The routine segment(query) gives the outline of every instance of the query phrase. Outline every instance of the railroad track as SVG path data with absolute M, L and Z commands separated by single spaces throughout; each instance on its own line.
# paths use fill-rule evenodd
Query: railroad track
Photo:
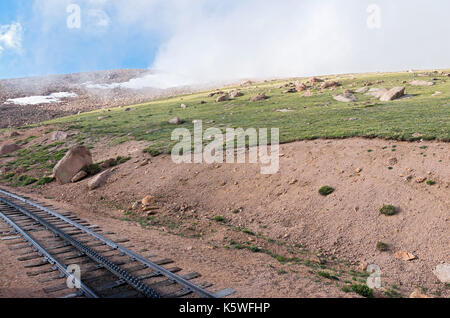
M 34 277 L 43 285 L 43 289 L 49 297 L 68 298 L 84 297 L 93 298 L 214 298 L 226 297 L 235 292 L 231 288 L 214 292 L 209 291 L 213 284 L 205 282 L 196 283 L 201 276 L 195 272 L 181 274 L 183 270 L 173 265 L 173 260 L 159 258 L 154 255 L 143 256 L 131 250 L 132 246 L 124 246 L 130 241 L 126 239 L 114 238 L 115 233 L 105 231 L 98 226 L 92 225 L 69 212 L 60 212 L 47 205 L 13 193 L 0 189 L 0 240 L 7 244 L 10 250 L 14 252 L 27 271 L 27 275 Z M 145 249 L 139 253 L 149 253 Z

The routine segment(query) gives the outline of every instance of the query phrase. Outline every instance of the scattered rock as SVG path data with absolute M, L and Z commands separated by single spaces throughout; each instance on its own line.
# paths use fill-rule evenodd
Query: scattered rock
M 308 89 L 308 86 L 306 84 L 302 83 L 301 83 L 296 86 L 296 90 L 300 92 L 300 91 L 304 91 Z
M 436 92 L 431 95 L 433 96 L 437 96 L 442 94 L 442 92 L 438 91 L 436 91 Z
M 76 183 L 82 180 L 89 175 L 84 171 L 83 170 L 79 172 L 71 179 L 72 184 L 73 183 Z
M 229 96 L 228 94 L 224 94 L 220 96 L 216 99 L 216 102 L 224 102 L 229 100 Z
M 0 146 L 0 156 L 8 154 L 16 151 L 22 148 L 19 145 L 15 144 L 5 144 L 7 145 Z
M 11 169 L 10 167 L 1 167 L 0 170 L 0 176 L 3 176 L 7 174 Z
M 283 113 L 290 112 L 294 111 L 291 109 L 278 109 L 277 112 L 282 112 Z
M 325 81 L 316 77 L 313 77 L 309 79 L 308 82 L 312 84 L 322 82 L 323 82 Z
M 175 125 L 179 125 L 183 123 L 183 120 L 179 119 L 181 118 L 176 117 L 174 118 L 170 120 L 169 119 L 169 124 Z
M 141 202 L 144 207 L 150 206 L 154 204 L 155 202 L 155 201 L 154 197 L 153 197 L 149 195 L 145 197 L 144 197 Z
M 312 91 L 309 89 L 303 94 L 303 97 L 312 97 L 313 95 Z
M 57 181 L 61 184 L 65 184 L 70 183 L 73 177 L 85 167 L 93 164 L 91 152 L 86 147 L 82 146 L 76 146 L 68 151 L 66 155 L 62 158 L 54 168 L 53 173 Z
M 104 185 L 107 181 L 111 174 L 111 170 L 107 170 L 97 175 L 88 182 L 88 186 L 89 190 L 94 190 Z
M 249 80 L 243 82 L 242 81 L 241 86 L 248 86 L 253 85 L 253 82 Z
M 432 82 L 420 80 L 414 80 L 410 82 L 410 85 L 415 86 L 432 86 L 435 84 Z
M 396 165 L 398 163 L 398 159 L 396 158 L 390 158 L 388 162 L 390 166 Z
M 426 181 L 427 179 L 427 177 L 420 177 L 416 179 L 416 183 L 422 183 Z
M 434 275 L 443 283 L 447 284 L 450 283 L 450 264 L 446 263 L 438 265 L 437 265 L 433 271 Z
M 403 251 L 399 251 L 401 252 L 396 252 L 394 256 L 397 260 L 398 259 L 405 261 L 411 261 L 417 259 L 417 257 L 411 253 L 410 253 Z
M 358 265 L 358 270 L 362 272 L 365 272 L 367 270 L 368 264 L 365 262 L 360 262 L 359 267 Z
M 68 135 L 68 133 L 61 131 L 55 131 L 53 132 L 52 132 L 50 137 L 51 141 L 58 142 L 56 141 L 61 141 L 67 139 Z
M 11 138 L 17 137 L 20 136 L 20 133 L 16 132 L 18 131 L 14 131 L 10 133 L 9 136 Z
M 377 98 L 381 98 L 384 94 L 388 92 L 388 89 L 384 88 L 372 88 L 365 94 L 368 95 L 373 96 Z
M 241 91 L 237 90 L 235 90 L 231 92 L 230 95 L 231 98 L 236 98 L 240 97 L 244 95 Z
M 186 109 L 187 107 L 187 105 L 183 104 L 182 103 L 180 107 L 183 109 Z
M 344 102 L 356 102 L 359 100 L 352 94 L 349 93 L 345 94 L 345 93 L 343 94 L 334 96 L 333 98 L 337 101 Z
M 134 202 L 131 208 L 133 209 L 131 210 L 136 210 L 140 207 L 141 203 L 139 201 L 135 201 L 137 202 Z
M 414 290 L 410 295 L 409 298 L 433 298 L 435 297 L 429 296 L 423 293 L 418 289 Z
M 323 83 L 322 83 L 321 87 L 322 89 L 326 89 L 332 87 L 337 87 L 341 85 L 337 82 L 335 81 L 328 81 Z
M 106 118 L 105 116 L 100 116 L 96 119 L 99 121 L 100 121 Z
M 399 98 L 405 95 L 405 87 L 394 87 L 384 94 L 380 99 L 382 101 L 391 101 Z
M 269 98 L 264 94 L 266 93 L 260 93 L 262 94 L 258 94 L 257 96 L 252 97 L 250 101 L 255 102 L 265 100 Z

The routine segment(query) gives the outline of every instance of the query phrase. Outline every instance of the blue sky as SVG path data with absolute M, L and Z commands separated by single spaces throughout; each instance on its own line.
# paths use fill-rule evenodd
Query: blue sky
M 450 0 L 279 0 L 44 0 L 0 0 L 0 78 L 4 78 L 109 69 L 150 67 L 177 75 L 184 82 L 210 81 L 252 77 L 303 76 L 336 73 L 441 68 L 450 68 L 450 43 L 447 39 L 450 29 L 448 19 Z M 70 4 L 76 4 L 80 10 L 80 28 L 69 28 L 67 21 L 73 15 L 66 10 Z
M 90 25 L 80 29 L 67 29 L 66 20 L 69 15 L 62 6 L 57 8 L 59 17 L 53 23 L 50 28 L 46 30 L 48 21 L 45 14 L 33 7 L 31 0 L 1 0 L 0 5 L 0 25 L 9 25 L 19 22 L 23 29 L 22 40 L 22 48 L 14 50 L 4 49 L 0 56 L 0 78 L 21 77 L 45 74 L 66 73 L 108 69 L 127 68 L 147 68 L 153 60 L 158 48 L 159 43 L 158 34 L 142 31 L 138 29 L 117 29 L 113 24 L 106 28 L 96 28 Z M 86 9 L 92 8 L 86 5 Z M 84 28 L 90 28 L 88 32 Z M 83 9 L 81 15 L 83 19 Z M 85 20 L 85 24 L 89 22 Z

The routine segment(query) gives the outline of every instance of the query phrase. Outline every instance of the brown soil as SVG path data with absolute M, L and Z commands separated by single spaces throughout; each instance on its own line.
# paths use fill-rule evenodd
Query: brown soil
M 117 167 L 107 185 L 95 191 L 87 191 L 87 181 L 61 186 L 54 183 L 38 189 L 34 188 L 20 189 L 37 197 L 44 195 L 51 202 L 74 212 L 87 220 L 117 232 L 161 256 L 173 258 L 180 267 L 200 272 L 207 280 L 215 283 L 216 288 L 233 287 L 237 292 L 236 297 L 343 297 L 356 295 L 342 292 L 331 280 L 320 279 L 310 267 L 293 263 L 282 264 L 267 254 L 229 248 L 231 240 L 269 250 L 274 253 L 294 258 L 301 254 L 292 247 L 302 245 L 302 254 L 313 255 L 320 254 L 334 264 L 345 262 L 347 269 L 356 269 L 358 262 L 380 265 L 382 272 L 383 286 L 387 289 L 396 284 L 405 297 L 417 287 L 426 287 L 429 293 L 446 297 L 450 296 L 449 288 L 438 281 L 431 271 L 435 265 L 449 261 L 450 250 L 449 235 L 450 187 L 449 144 L 441 142 L 410 143 L 356 138 L 344 140 L 322 140 L 298 142 L 281 146 L 280 173 L 268 176 L 261 175 L 258 165 L 245 164 L 195 165 L 175 165 L 167 155 L 151 159 L 151 164 L 141 167 L 140 162 L 149 157 L 141 152 L 146 143 L 131 142 L 111 148 L 99 144 L 93 152 L 96 162 L 120 155 L 133 157 L 130 161 Z M 146 214 L 138 210 L 127 216 L 133 203 L 148 195 L 155 196 L 158 212 L 150 217 L 146 228 L 127 219 L 141 221 Z M 398 214 L 389 217 L 380 215 L 379 209 L 385 204 L 392 204 L 399 208 Z M 396 259 L 394 252 L 405 251 L 415 255 L 418 259 L 408 262 Z M 337 190 L 326 198 L 318 194 L 318 189 L 326 184 Z M 375 247 L 378 240 L 390 244 L 389 252 L 379 252 Z M 415 182 L 420 176 L 436 181 L 434 186 Z M 225 217 L 226 223 L 219 223 L 212 220 L 219 215 Z M 260 233 L 258 237 L 249 232 Z

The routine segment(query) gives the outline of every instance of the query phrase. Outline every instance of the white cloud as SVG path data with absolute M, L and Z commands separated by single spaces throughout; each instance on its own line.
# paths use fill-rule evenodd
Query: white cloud
M 22 47 L 22 43 L 23 29 L 21 23 L 13 23 L 8 25 L 0 25 L 0 53 L 5 50 L 12 49 L 10 50 L 20 51 Z
M 377 5 L 381 8 L 380 29 L 367 28 L 368 13 L 367 8 L 374 0 L 278 0 L 113 0 L 77 0 L 85 16 L 91 10 L 104 10 L 109 18 L 96 15 L 97 27 L 108 26 L 109 36 L 126 36 L 127 32 L 149 34 L 149 41 L 154 41 L 156 33 L 161 42 L 155 59 L 149 62 L 149 67 L 162 71 L 165 75 L 164 86 L 170 85 L 173 78 L 174 84 L 220 81 L 243 78 L 303 76 L 336 73 L 400 70 L 414 68 L 442 68 L 449 67 L 448 53 L 450 49 L 450 42 L 443 40 L 442 35 L 450 33 L 450 25 L 447 21 L 450 4 L 449 0 L 435 0 L 431 2 L 420 0 L 376 0 Z M 65 18 L 65 6 L 73 0 L 35 0 L 34 4 L 45 26 L 44 32 L 59 27 L 60 20 Z M 148 81 L 153 84 L 158 80 L 150 76 Z

